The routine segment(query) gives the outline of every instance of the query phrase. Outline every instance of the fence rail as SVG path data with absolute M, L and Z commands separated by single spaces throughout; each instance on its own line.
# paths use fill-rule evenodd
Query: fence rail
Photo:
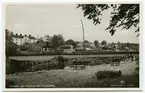
M 12 56 L 40 56 L 53 55 L 53 56 L 56 55 L 79 55 L 83 54 L 88 55 L 98 55 L 111 54 L 139 54 L 139 51 L 135 51 L 129 52 L 131 51 L 127 52 L 121 51 L 120 52 L 116 51 L 115 52 L 111 52 L 107 51 L 109 52 L 88 52 L 82 53 L 84 52 L 76 53 L 77 52 L 73 53 L 49 53 L 39 54 L 41 53 L 33 54 L 21 54 L 9 55 Z
M 58 55 L 33 55 L 29 56 L 31 55 L 27 56 L 21 56 L 23 55 L 19 56 L 9 56 L 10 59 L 19 60 L 49 60 L 55 57 L 60 56 Z M 116 56 L 120 57 L 118 56 L 124 56 L 129 54 L 130 53 L 126 53 L 122 54 L 99 54 L 85 55 L 86 58 L 97 57 L 118 57 Z M 65 58 L 83 58 L 83 55 L 60 55 L 63 56 Z M 134 53 L 132 53 L 132 55 L 137 56 L 140 54 Z

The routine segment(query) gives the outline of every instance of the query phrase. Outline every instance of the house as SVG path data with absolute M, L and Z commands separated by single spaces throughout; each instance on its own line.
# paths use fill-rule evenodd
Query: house
M 52 37 L 48 36 L 50 35 L 44 35 L 46 36 L 42 37 L 42 41 L 43 40 L 46 42 L 50 42 L 50 41 Z
M 83 49 L 91 51 L 89 50 L 95 50 L 96 48 L 95 44 L 88 42 L 83 42 L 85 43 L 81 42 L 77 44 L 77 46 L 76 50 L 83 50 Z
M 13 42 L 17 44 L 17 45 L 21 45 L 27 42 L 28 43 L 33 43 L 37 42 L 37 39 L 34 37 L 30 35 L 27 36 L 25 33 L 25 35 L 19 34 L 21 35 L 16 34 L 12 36 L 12 38 Z
M 93 50 L 90 48 L 85 48 L 85 50 L 89 51 Z
M 83 43 L 81 42 L 79 42 L 76 47 L 76 51 L 83 51 L 84 50 Z
M 50 52 L 51 50 L 50 46 L 46 45 L 45 45 L 43 46 L 42 47 L 42 52 Z
M 94 43 L 90 43 L 90 48 L 94 50 L 95 48 L 96 50 L 96 47 Z
M 77 45 L 77 47 L 83 47 L 83 43 L 81 42 L 80 41 Z
M 62 45 L 63 52 L 66 53 L 71 53 L 75 52 L 75 50 L 73 46 L 71 45 L 64 45 L 63 47 Z

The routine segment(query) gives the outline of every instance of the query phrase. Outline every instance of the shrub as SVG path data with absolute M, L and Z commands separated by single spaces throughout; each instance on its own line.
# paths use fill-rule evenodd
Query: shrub
M 58 59 L 57 60 L 45 61 L 38 61 L 40 62 L 32 61 L 23 61 L 15 60 L 7 59 L 6 62 L 6 74 L 11 74 L 19 72 L 35 71 L 42 70 L 58 69 L 63 69 L 65 67 L 64 62 L 64 61 L 63 57 L 58 57 Z
M 90 64 L 89 62 L 90 66 L 96 65 L 100 65 L 102 63 L 99 61 L 93 60 L 95 61 L 91 61 Z
M 64 69 L 65 65 L 64 64 L 64 59 L 61 55 L 60 57 L 59 55 L 58 60 L 59 64 L 58 62 L 59 69 Z
M 6 74 L 11 74 L 12 73 L 10 65 L 10 61 L 12 61 L 7 58 L 6 61 Z
M 6 88 L 11 88 L 12 86 L 13 84 L 14 86 L 14 82 L 11 80 L 6 79 Z
M 126 88 L 130 88 L 134 87 L 139 88 L 139 74 L 137 75 L 122 75 L 122 76 L 111 79 L 109 79 L 97 80 L 96 78 L 92 78 L 92 81 L 94 82 L 86 82 L 83 87 L 92 88 L 97 88 L 95 87 L 100 88 L 124 88 L 122 87 Z M 123 83 L 122 85 L 120 84 Z
M 121 71 L 120 70 L 118 71 L 98 71 L 96 74 L 95 72 L 97 79 L 111 78 L 118 77 L 120 77 L 122 75 Z
M 16 72 L 22 72 L 24 68 L 22 63 L 19 61 L 18 60 L 6 59 L 6 74 L 12 74 Z

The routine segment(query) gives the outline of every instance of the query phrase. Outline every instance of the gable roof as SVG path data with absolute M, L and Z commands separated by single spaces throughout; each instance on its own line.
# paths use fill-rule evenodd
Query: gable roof
M 21 35 L 13 35 L 14 38 L 23 38 L 23 36 Z

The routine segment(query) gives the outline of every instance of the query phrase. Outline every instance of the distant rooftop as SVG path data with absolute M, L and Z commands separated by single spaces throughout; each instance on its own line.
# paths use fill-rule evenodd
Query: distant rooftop
M 20 35 L 16 34 L 12 36 L 15 38 L 21 38 L 28 37 L 30 39 L 37 39 L 33 36 L 29 35 L 24 34 L 26 35 L 18 34 Z

